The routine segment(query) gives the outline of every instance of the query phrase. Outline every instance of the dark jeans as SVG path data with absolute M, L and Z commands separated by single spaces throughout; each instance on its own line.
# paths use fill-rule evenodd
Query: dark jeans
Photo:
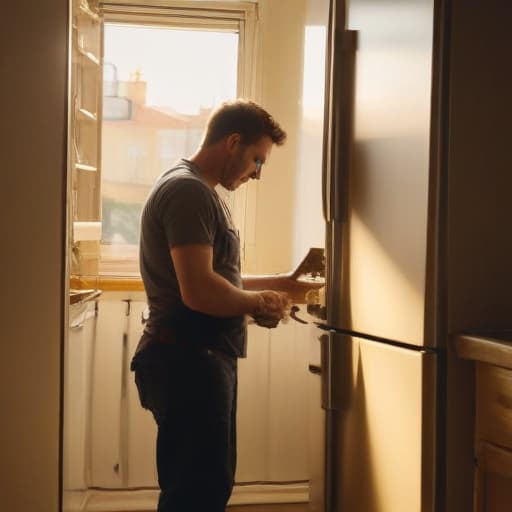
M 142 406 L 152 411 L 158 426 L 157 445 L 157 461 L 158 481 L 161 490 L 158 507 L 158 512 L 223 512 L 233 489 L 236 460 L 236 422 L 237 360 L 211 350 L 187 347 L 183 345 L 154 342 L 133 357 L 132 366 Z

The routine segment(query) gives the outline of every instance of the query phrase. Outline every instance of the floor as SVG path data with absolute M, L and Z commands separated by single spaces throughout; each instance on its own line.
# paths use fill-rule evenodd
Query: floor
M 283 504 L 261 505 L 247 505 L 229 506 L 226 510 L 226 512 L 308 512 L 309 508 L 307 503 L 303 504 Z
M 225 512 L 309 512 L 308 503 L 304 504 L 281 504 L 259 505 L 242 505 L 228 506 Z

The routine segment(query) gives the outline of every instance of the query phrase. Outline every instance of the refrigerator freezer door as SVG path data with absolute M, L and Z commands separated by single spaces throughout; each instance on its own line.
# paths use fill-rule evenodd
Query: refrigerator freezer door
M 327 440 L 328 449 L 335 458 L 332 462 L 331 489 L 327 489 L 326 503 L 333 503 L 330 512 L 362 512 L 430 512 L 434 511 L 435 438 L 435 400 L 436 354 L 345 336 L 330 332 L 334 345 L 342 349 L 334 350 L 333 357 L 339 359 L 331 366 L 335 369 L 331 386 L 341 388 L 335 409 L 326 412 L 332 424 L 326 428 L 327 435 L 332 431 L 332 438 Z
M 433 30 L 433 0 L 402 2 L 387 0 L 351 0 L 347 5 L 346 34 L 357 34 L 355 64 L 339 51 L 341 73 L 354 73 L 353 106 L 346 114 L 353 117 L 351 127 L 340 129 L 348 124 L 340 121 L 337 135 L 339 148 L 350 148 L 351 158 L 342 160 L 343 164 L 329 172 L 330 182 L 326 187 L 335 211 L 343 212 L 342 216 L 331 216 L 327 224 L 327 325 L 420 346 L 431 342 L 424 339 L 427 253 L 427 229 L 429 210 L 429 164 L 431 81 Z M 346 92 L 340 91 L 340 95 L 346 97 Z

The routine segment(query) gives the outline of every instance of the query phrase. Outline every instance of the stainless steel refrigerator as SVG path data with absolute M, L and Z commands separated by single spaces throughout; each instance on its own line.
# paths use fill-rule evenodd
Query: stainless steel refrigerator
M 328 36 L 323 178 L 323 205 L 326 224 L 326 311 L 319 330 L 319 361 L 311 360 L 312 384 L 321 388 L 321 404 L 324 414 L 322 427 L 315 426 L 314 442 L 324 443 L 325 450 L 317 454 L 312 476 L 311 510 L 331 512 L 433 512 L 436 493 L 437 403 L 440 375 L 437 312 L 439 254 L 438 197 L 437 193 L 438 89 L 436 48 L 438 44 L 434 0 L 332 0 Z

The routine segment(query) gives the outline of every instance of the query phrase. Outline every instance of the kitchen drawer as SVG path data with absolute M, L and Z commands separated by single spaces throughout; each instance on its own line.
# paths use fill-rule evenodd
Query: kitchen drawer
M 512 448 L 512 370 L 486 364 L 477 363 L 477 399 L 476 432 L 477 439 L 487 440 L 497 445 Z
M 510 512 L 512 505 L 512 451 L 506 450 L 485 442 L 482 442 L 477 445 L 477 454 L 478 464 L 476 469 L 475 488 L 475 512 Z

